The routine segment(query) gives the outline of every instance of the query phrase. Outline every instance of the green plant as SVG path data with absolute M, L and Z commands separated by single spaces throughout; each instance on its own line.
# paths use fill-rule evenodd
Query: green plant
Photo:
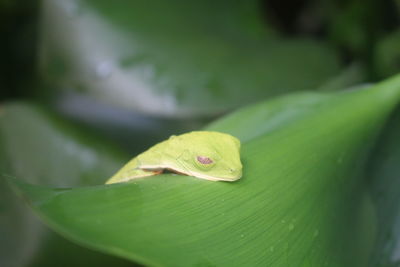
M 33 1 L 28 7 L 22 2 L 0 1 L 0 13 L 6 15 L 0 31 L 7 38 L 0 45 L 3 59 L 0 63 L 0 167 L 0 266 L 130 266 L 138 264 L 157 266 L 371 266 L 398 266 L 399 228 L 399 113 L 400 83 L 397 46 L 398 40 L 398 9 L 393 1 L 317 1 L 303 0 L 290 3 L 290 10 L 273 0 L 259 1 L 127 1 L 83 0 L 65 1 L 47 0 L 41 4 L 39 37 L 33 37 L 37 3 Z M 243 179 L 233 183 L 211 182 L 180 175 L 164 174 L 123 184 L 104 185 L 105 181 L 134 156 L 171 135 L 201 129 L 228 132 L 242 141 Z M 33 71 L 33 57 L 38 68 Z

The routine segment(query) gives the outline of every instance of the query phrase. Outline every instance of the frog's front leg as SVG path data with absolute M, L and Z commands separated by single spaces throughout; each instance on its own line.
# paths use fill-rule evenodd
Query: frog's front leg
M 158 174 L 162 173 L 162 170 L 144 170 L 139 168 L 140 162 L 139 164 L 138 157 L 135 157 L 130 161 L 121 169 L 105 183 L 108 184 L 124 182 L 134 179 L 150 176 L 158 175 Z

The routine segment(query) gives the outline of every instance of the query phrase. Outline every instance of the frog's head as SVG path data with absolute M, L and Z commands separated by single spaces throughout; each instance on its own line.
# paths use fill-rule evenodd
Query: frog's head
M 242 175 L 242 165 L 240 159 L 240 141 L 236 138 L 230 135 L 218 132 L 202 131 L 199 131 L 181 135 L 175 138 L 179 138 L 178 144 L 181 146 L 183 152 L 178 160 L 180 164 L 184 169 L 183 173 L 205 179 L 217 181 L 234 181 L 240 179 Z

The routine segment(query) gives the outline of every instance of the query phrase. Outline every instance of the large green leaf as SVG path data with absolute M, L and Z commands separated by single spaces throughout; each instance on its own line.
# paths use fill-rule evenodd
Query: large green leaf
M 95 138 L 86 131 L 77 129 L 65 122 L 62 118 L 52 115 L 53 111 L 28 103 L 9 103 L 2 105 L 0 116 L 0 173 L 20 177 L 26 182 L 46 184 L 56 186 L 72 186 L 93 184 L 102 182 L 118 168 L 127 158 L 125 154 L 108 145 L 103 139 Z M 125 261 L 86 249 L 62 238 L 48 229 L 26 206 L 21 200 L 15 196 L 2 178 L 0 184 L 0 266 L 8 267 L 19 266 L 112 266 L 126 266 L 130 264 Z
M 10 180 L 19 193 L 26 198 L 43 219 L 57 231 L 77 242 L 110 253 L 149 265 L 184 266 L 208 265 L 233 266 L 366 266 L 374 243 L 375 223 L 376 219 L 371 200 L 366 193 L 362 172 L 366 158 L 378 132 L 400 97 L 400 76 L 372 87 L 331 94 L 301 94 L 280 98 L 241 110 L 207 128 L 231 133 L 239 137 L 243 143 L 241 155 L 244 167 L 243 179 L 233 183 L 213 182 L 180 175 L 162 175 L 122 184 L 59 189 L 30 185 L 15 179 Z
M 40 43 L 42 77 L 49 86 L 52 93 L 57 92 L 59 96 L 71 95 L 88 96 L 92 99 L 100 99 L 106 103 L 158 116 L 185 117 L 218 114 L 232 108 L 275 94 L 296 90 L 315 88 L 338 73 L 338 58 L 335 52 L 325 45 L 309 39 L 298 39 L 288 40 L 276 37 L 263 23 L 261 8 L 258 0 L 242 1 L 211 0 L 191 2 L 178 0 L 167 1 L 130 1 L 80 0 L 68 1 L 48 0 L 43 3 L 42 37 Z M 63 101 L 71 101 L 66 96 Z

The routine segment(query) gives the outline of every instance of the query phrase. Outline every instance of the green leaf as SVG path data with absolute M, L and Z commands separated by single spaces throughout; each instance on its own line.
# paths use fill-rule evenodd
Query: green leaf
M 399 266 L 400 262 L 399 248 L 400 244 L 400 173 L 400 108 L 397 109 L 386 126 L 384 131 L 380 137 L 379 142 L 369 162 L 367 170 L 369 181 L 369 187 L 374 205 L 376 206 L 377 220 L 377 235 L 370 266 Z
M 128 159 L 127 155 L 117 150 L 102 139 L 96 138 L 85 130 L 78 130 L 60 117 L 52 115 L 54 111 L 28 103 L 17 102 L 2 105 L 0 113 L 0 173 L 18 177 L 27 182 L 46 184 L 56 186 L 74 186 L 101 183 L 119 167 L 122 163 Z M 0 266 L 107 266 L 128 266 L 127 262 L 117 258 L 104 255 L 84 248 L 64 239 L 47 228 L 31 211 L 22 200 L 15 196 L 4 179 L 0 179 L 0 234 L 1 238 L 0 249 Z
M 400 97 L 400 75 L 373 87 L 336 93 L 315 94 L 301 94 L 280 98 L 243 109 L 212 125 L 208 129 L 224 131 L 238 136 L 243 142 L 241 155 L 244 167 L 243 179 L 233 183 L 213 182 L 180 175 L 162 175 L 122 184 L 60 189 L 31 185 L 14 179 L 10 179 L 16 190 L 26 198 L 43 219 L 57 231 L 81 244 L 149 265 L 162 266 L 365 266 L 370 256 L 374 241 L 375 218 L 371 199 L 368 195 L 362 173 L 368 154 L 377 134 Z
M 374 61 L 375 59 L 376 66 L 375 66 L 378 76 L 382 78 L 385 78 L 395 74 L 399 73 L 400 69 L 400 53 L 398 49 L 400 42 L 400 31 L 398 30 L 381 39 L 377 45 L 375 56 Z
M 128 159 L 127 155 L 100 138 L 94 138 L 88 131 L 80 130 L 58 116 L 53 115 L 52 111 L 34 104 L 16 102 L 4 105 L 0 117 L 0 136 L 3 141 L 2 151 L 7 159 L 9 174 L 22 177 L 27 181 L 35 183 L 42 183 L 60 186 L 70 186 L 94 184 L 103 181 L 115 171 L 121 163 Z
M 58 92 L 58 96 L 78 95 L 101 100 L 106 103 L 158 116 L 183 117 L 214 115 L 262 98 L 291 91 L 316 88 L 340 72 L 337 53 L 324 44 L 308 39 L 295 39 L 289 40 L 277 37 L 263 22 L 258 1 L 207 1 L 188 2 L 175 0 L 169 1 L 131 1 L 79 0 L 66 3 L 62 1 L 50 0 L 43 4 L 42 39 L 40 43 L 41 57 L 41 71 L 44 82 L 50 87 L 50 93 Z M 67 96 L 64 101 L 72 100 Z

